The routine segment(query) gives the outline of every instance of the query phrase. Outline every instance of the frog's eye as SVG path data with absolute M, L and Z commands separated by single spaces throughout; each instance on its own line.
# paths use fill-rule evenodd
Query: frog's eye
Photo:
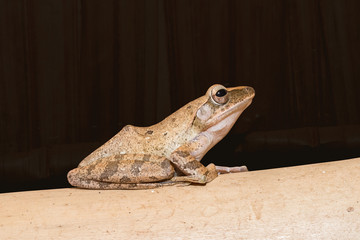
M 211 92 L 211 96 L 215 103 L 222 105 L 228 102 L 229 99 L 227 90 L 224 87 L 220 85 L 219 85 L 215 87 L 214 87 Z

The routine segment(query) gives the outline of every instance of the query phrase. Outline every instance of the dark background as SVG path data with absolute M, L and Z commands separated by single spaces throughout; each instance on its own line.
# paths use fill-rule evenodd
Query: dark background
M 87 155 L 118 132 L 126 123 L 141 126 L 154 124 L 188 102 L 204 94 L 211 84 L 219 83 L 229 86 L 248 85 L 255 88 L 256 96 L 253 103 L 244 113 L 227 137 L 209 152 L 203 160 L 204 164 L 211 162 L 221 165 L 247 165 L 250 170 L 254 170 L 350 158 L 360 156 L 360 28 L 360 16 L 357 1 L 319 0 L 285 0 L 159 1 L 143 0 L 139 1 L 45 0 L 0 0 L 0 192 L 47 188 L 67 187 L 66 172 L 73 168 Z

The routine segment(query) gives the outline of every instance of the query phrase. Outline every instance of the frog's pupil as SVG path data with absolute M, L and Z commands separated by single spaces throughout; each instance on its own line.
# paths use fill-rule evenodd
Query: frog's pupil
M 217 97 L 222 97 L 226 95 L 227 94 L 227 90 L 225 89 L 221 89 L 217 91 L 216 94 Z

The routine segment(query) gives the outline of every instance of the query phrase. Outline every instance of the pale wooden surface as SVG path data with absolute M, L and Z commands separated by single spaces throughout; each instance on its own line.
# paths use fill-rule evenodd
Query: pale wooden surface
M 0 239 L 343 239 L 360 239 L 360 158 L 329 163 L 226 175 L 222 175 L 206 186 L 166 187 L 160 189 L 132 191 L 131 190 L 103 191 L 72 189 L 62 189 L 0 194 Z

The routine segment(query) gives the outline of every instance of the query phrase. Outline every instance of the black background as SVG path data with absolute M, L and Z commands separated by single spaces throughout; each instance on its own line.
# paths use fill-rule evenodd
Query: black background
M 253 103 L 244 113 L 227 137 L 205 156 L 203 163 L 213 162 L 219 165 L 247 165 L 250 170 L 254 170 L 335 160 L 360 156 L 360 28 L 360 16 L 357 1 L 314 0 L 272 1 L 265 0 L 191 1 L 148 1 L 16 0 L 12 1 L 0 0 L 0 192 L 48 188 L 67 187 L 66 173 L 75 166 L 87 155 L 119 131 L 126 124 L 144 126 L 156 123 L 188 102 L 204 94 L 211 84 L 220 83 L 226 86 L 250 85 L 256 89 L 256 96 Z

